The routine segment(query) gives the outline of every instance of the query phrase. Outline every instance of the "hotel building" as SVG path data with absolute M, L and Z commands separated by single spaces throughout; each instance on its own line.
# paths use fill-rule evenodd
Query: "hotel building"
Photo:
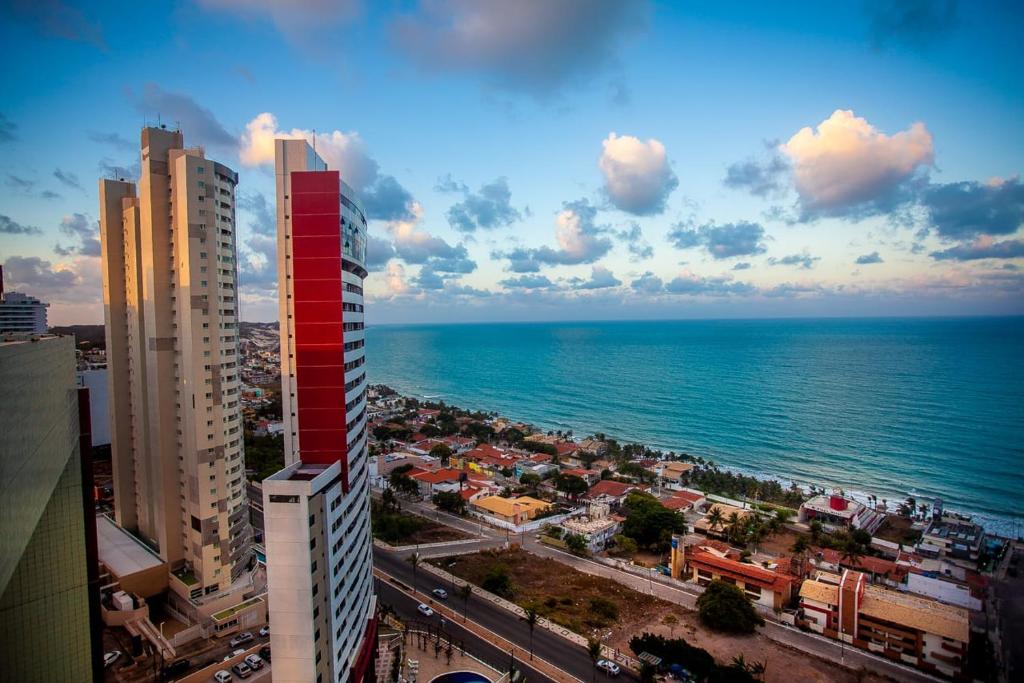
M 0 642 L 0 680 L 24 683 L 102 680 L 100 609 L 90 458 L 88 391 L 76 389 L 74 337 L 22 335 L 0 337 L 0 478 Z
M 49 305 L 35 298 L 19 292 L 5 292 L 3 285 L 3 269 L 0 265 L 0 333 L 13 332 L 46 333 L 48 330 L 46 309 Z
M 138 183 L 105 179 L 99 182 L 103 288 L 109 377 L 111 436 L 116 521 L 155 550 L 171 570 L 171 602 L 187 616 L 206 615 L 242 600 L 253 587 L 247 570 L 250 560 L 250 533 L 245 493 L 242 422 L 239 402 L 235 209 L 236 172 L 206 157 L 201 148 L 185 148 L 182 132 L 147 126 L 141 133 L 141 175 Z
M 800 603 L 805 624 L 813 631 L 906 664 L 958 680 L 965 676 L 965 663 L 969 641 L 969 617 L 966 609 L 872 585 L 862 572 L 845 570 L 841 576 L 819 571 L 814 578 L 803 582 L 800 591 Z
M 363 281 L 365 277 L 366 218 L 351 188 L 302 140 L 276 140 L 276 159 L 282 398 L 286 468 L 263 481 L 263 506 L 273 660 L 271 672 L 276 683 L 318 683 L 374 680 L 372 660 L 376 649 L 376 604 L 373 589 L 369 504 L 363 316 Z

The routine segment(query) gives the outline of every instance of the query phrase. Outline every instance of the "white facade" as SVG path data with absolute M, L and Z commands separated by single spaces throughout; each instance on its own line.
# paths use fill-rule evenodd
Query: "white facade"
M 3 293 L 0 283 L 0 333 L 11 332 L 47 333 L 48 329 L 46 308 L 50 305 L 35 298 L 19 292 L 11 292 Z M 2 269 L 0 269 L 0 278 L 2 278 Z
M 77 376 L 78 386 L 89 389 L 89 396 L 92 446 L 110 445 L 111 441 L 109 403 L 108 374 L 107 368 L 97 369 L 77 370 Z

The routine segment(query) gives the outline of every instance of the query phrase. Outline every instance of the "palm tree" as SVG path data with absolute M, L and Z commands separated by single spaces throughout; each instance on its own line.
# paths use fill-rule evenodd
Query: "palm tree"
M 848 564 L 854 568 L 858 566 L 860 560 L 863 555 L 862 549 L 860 545 L 852 539 L 848 539 L 845 543 L 843 549 L 842 559 L 848 561 Z
M 727 519 L 729 541 L 736 542 L 743 530 L 740 518 L 737 512 L 731 512 Z
M 722 525 L 724 520 L 722 512 L 718 506 L 714 506 L 710 510 L 707 516 L 708 525 L 711 530 L 714 531 Z
M 593 671 L 592 681 L 596 679 L 597 660 L 600 659 L 602 651 L 601 641 L 596 638 L 589 638 L 587 644 L 587 651 L 592 661 Z
M 418 591 L 417 584 L 417 569 L 421 562 L 421 556 L 419 552 L 414 552 L 405 559 L 411 564 L 413 573 L 414 593 Z
M 530 606 L 525 609 L 525 620 L 529 628 L 530 639 L 529 643 L 530 659 L 533 660 L 533 655 L 532 644 L 534 629 L 537 622 L 538 616 L 537 610 L 532 606 Z
M 464 624 L 467 620 L 468 600 L 472 593 L 472 586 L 467 582 L 457 588 L 456 592 L 458 596 L 462 598 L 464 603 Z
M 817 520 L 812 520 L 809 525 L 811 534 L 811 538 L 812 542 L 816 543 L 820 537 L 823 528 L 821 522 Z

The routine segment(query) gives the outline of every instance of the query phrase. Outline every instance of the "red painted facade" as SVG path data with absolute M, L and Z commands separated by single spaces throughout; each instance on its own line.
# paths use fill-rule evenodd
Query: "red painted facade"
M 330 464 L 337 461 L 341 462 L 343 491 L 349 491 L 344 380 L 344 349 L 342 318 L 342 249 L 340 229 L 340 180 L 338 171 L 311 171 L 291 173 L 291 199 L 292 311 L 295 334 L 295 385 L 300 458 L 305 463 Z

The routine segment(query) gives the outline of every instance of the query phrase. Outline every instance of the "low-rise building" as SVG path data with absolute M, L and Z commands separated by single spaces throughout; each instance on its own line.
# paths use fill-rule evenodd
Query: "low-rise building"
M 663 506 L 671 510 L 675 510 L 681 512 L 687 512 L 700 509 L 706 504 L 707 500 L 703 493 L 685 489 L 672 492 L 671 495 L 661 499 Z
M 825 529 L 831 531 L 839 529 L 863 529 L 872 534 L 884 521 L 885 515 L 858 502 L 838 494 L 834 493 L 818 495 L 801 504 L 799 511 L 799 521 L 808 524 L 813 521 L 819 521 Z
M 610 515 L 610 511 L 607 505 L 600 503 L 592 503 L 589 507 L 586 515 L 578 517 L 571 517 L 564 520 L 560 525 L 564 533 L 582 536 L 586 541 L 589 552 L 598 552 L 607 548 L 615 534 L 619 533 L 621 526 L 619 519 Z
M 551 508 L 552 503 L 527 496 L 521 496 L 517 498 L 509 498 L 498 496 L 485 496 L 472 501 L 470 509 L 483 514 L 489 515 L 518 526 L 535 518 L 539 514 Z
M 705 587 L 713 580 L 720 580 L 738 587 L 755 603 L 772 610 L 780 610 L 792 599 L 795 582 L 795 577 L 777 570 L 743 562 L 713 547 L 701 545 L 685 546 L 684 555 L 684 569 L 687 579 Z
M 621 506 L 630 492 L 642 490 L 639 486 L 611 480 L 602 480 L 593 485 L 584 496 L 588 501 L 596 503 L 603 503 L 607 505 L 613 510 Z
M 985 537 L 984 530 L 972 521 L 951 515 L 944 515 L 932 521 L 924 533 L 917 549 L 924 557 L 942 557 L 977 562 Z
M 692 463 L 674 461 L 665 461 L 657 465 L 653 470 L 657 475 L 662 486 L 671 489 L 679 489 L 683 487 L 688 478 L 689 472 L 696 466 Z
M 863 573 L 846 569 L 841 576 L 821 572 L 801 585 L 800 600 L 804 623 L 813 631 L 933 673 L 956 679 L 964 678 L 969 634 L 968 612 L 962 608 L 872 585 Z

